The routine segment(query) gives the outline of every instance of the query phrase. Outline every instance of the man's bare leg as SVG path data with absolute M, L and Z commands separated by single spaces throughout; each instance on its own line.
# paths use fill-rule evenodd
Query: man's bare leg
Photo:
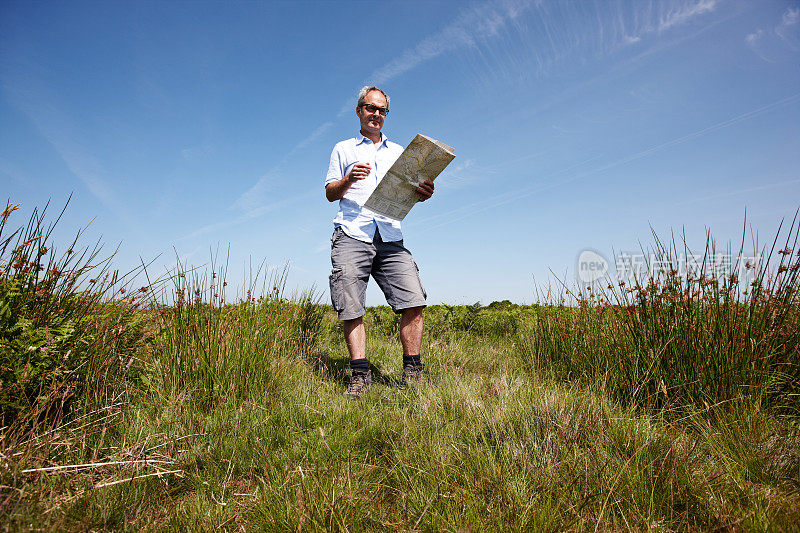
M 344 394 L 348 399 L 356 400 L 369 389 L 372 379 L 369 364 L 366 358 L 366 338 L 364 325 L 361 317 L 351 320 L 343 321 L 343 327 L 346 343 L 351 357 L 350 366 L 352 377 Z
M 423 311 L 424 307 L 415 307 L 402 310 L 401 314 L 400 335 L 404 355 L 420 355 L 424 322 L 423 317 Z
M 365 329 L 363 323 L 362 317 L 354 319 L 343 321 L 343 327 L 346 343 L 352 360 L 363 359 L 366 357 L 366 342 Z

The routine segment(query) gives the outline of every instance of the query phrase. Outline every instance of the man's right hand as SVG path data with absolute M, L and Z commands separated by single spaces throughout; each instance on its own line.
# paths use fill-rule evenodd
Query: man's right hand
M 348 174 L 338 181 L 330 183 L 325 186 L 326 198 L 331 202 L 342 199 L 344 195 L 351 186 L 358 181 L 362 180 L 370 174 L 371 168 L 370 163 L 356 163 Z
M 352 168 L 349 174 L 345 175 L 345 179 L 347 183 L 352 184 L 357 181 L 365 179 L 370 173 L 371 169 L 369 163 L 356 163 Z

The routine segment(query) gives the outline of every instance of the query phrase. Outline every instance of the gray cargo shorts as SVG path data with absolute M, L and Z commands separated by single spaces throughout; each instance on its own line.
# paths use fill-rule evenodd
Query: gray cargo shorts
M 403 241 L 383 242 L 377 230 L 372 244 L 362 242 L 347 235 L 341 227 L 336 227 L 332 237 L 330 291 L 332 304 L 340 320 L 351 320 L 365 315 L 366 287 L 371 274 L 385 296 L 388 303 L 396 313 L 408 308 L 426 306 L 426 293 L 421 282 L 418 268 L 411 254 L 403 245 Z

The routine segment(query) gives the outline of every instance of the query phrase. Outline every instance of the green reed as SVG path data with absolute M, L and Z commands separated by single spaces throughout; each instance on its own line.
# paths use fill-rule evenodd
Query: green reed
M 0 216 L 0 371 L 2 382 L 0 390 L 0 420 L 13 428 L 27 428 L 44 417 L 54 424 L 60 421 L 65 408 L 83 403 L 89 408 L 102 403 L 106 392 L 105 380 L 116 373 L 115 368 L 128 362 L 135 335 L 129 326 L 137 303 L 135 297 L 124 296 L 136 271 L 122 274 L 110 267 L 113 254 L 104 257 L 100 242 L 87 246 L 80 244 L 84 232 L 80 230 L 64 250 L 59 250 L 53 240 L 53 233 L 67 205 L 52 222 L 48 221 L 47 207 L 34 210 L 25 224 L 12 231 L 7 230 L 12 214 L 19 206 L 8 203 Z
M 213 257 L 208 269 L 187 268 L 180 264 L 170 276 L 173 285 L 170 292 L 164 294 L 166 301 L 154 306 L 152 313 L 156 332 L 153 341 L 151 376 L 168 396 L 186 395 L 195 403 L 208 409 L 223 399 L 231 397 L 245 399 L 280 386 L 275 380 L 274 366 L 285 364 L 285 357 L 301 357 L 314 350 L 323 309 L 312 290 L 290 298 L 285 295 L 286 268 L 267 271 L 263 264 L 252 273 L 245 289 L 232 301 L 227 301 L 227 264 L 217 268 Z
M 718 260 L 730 256 L 730 247 L 721 257 L 710 234 L 698 269 L 681 271 L 680 258 L 693 255 L 683 240 L 662 241 L 654 233 L 654 243 L 643 255 L 657 259 L 658 268 L 644 279 L 635 276 L 632 282 L 612 280 L 571 291 L 575 297 L 576 306 L 555 305 L 534 323 L 533 328 L 522 335 L 523 357 L 531 369 L 550 368 L 560 376 L 590 382 L 601 380 L 616 399 L 652 408 L 675 407 L 690 404 L 701 407 L 745 396 L 796 410 L 796 384 L 800 375 L 800 335 L 798 229 L 796 218 L 785 232 L 779 230 L 771 245 L 760 249 L 760 262 L 743 264 Z M 748 278 L 740 279 L 742 269 Z

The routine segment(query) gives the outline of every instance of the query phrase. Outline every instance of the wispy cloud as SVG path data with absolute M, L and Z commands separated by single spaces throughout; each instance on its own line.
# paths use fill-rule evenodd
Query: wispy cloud
M 800 93 L 790 96 L 693 132 L 659 144 L 594 168 L 578 170 L 596 157 L 585 160 L 577 164 L 546 176 L 528 186 L 482 199 L 478 202 L 465 205 L 453 210 L 415 221 L 418 224 L 424 223 L 427 230 L 453 223 L 475 215 L 519 200 L 526 197 L 615 168 L 646 157 L 670 147 L 684 143 L 717 130 L 722 129 L 800 101 Z M 560 175 L 568 175 L 564 179 L 554 179 Z M 775 185 L 784 185 L 796 183 L 792 181 Z M 434 220 L 441 220 L 438 224 Z
M 318 126 L 308 137 L 307 137 L 301 141 L 288 153 L 286 157 L 289 157 L 293 155 L 298 151 L 306 147 L 317 139 L 333 126 L 334 122 L 328 121 Z
M 764 61 L 772 63 L 786 57 L 786 46 L 793 50 L 799 50 L 800 42 L 795 28 L 800 20 L 800 8 L 789 7 L 783 14 L 780 21 L 774 28 L 772 32 L 766 32 L 760 28 L 745 36 L 745 42 L 749 49 Z
M 15 181 L 26 186 L 30 184 L 30 180 L 14 165 L 6 159 L 0 157 L 0 172 Z
M 276 185 L 283 174 L 280 169 L 280 165 L 277 165 L 260 177 L 256 183 L 238 197 L 231 207 L 231 209 L 245 212 L 249 212 L 259 208 L 265 201 L 269 201 L 270 194 L 275 192 Z
M 120 203 L 108 182 L 107 175 L 100 162 L 96 157 L 86 151 L 84 147 L 60 134 L 51 131 L 43 130 L 48 140 L 58 152 L 67 165 L 71 172 L 81 180 L 92 194 L 97 198 L 108 208 L 116 212 L 120 207 Z
M 280 191 L 278 185 L 284 174 L 283 167 L 296 153 L 305 148 L 326 132 L 335 122 L 327 121 L 319 126 L 309 135 L 298 143 L 271 169 L 266 173 L 249 189 L 240 195 L 230 208 L 250 214 L 264 212 L 263 207 L 276 205 L 272 196 Z
M 378 84 L 382 84 L 416 67 L 422 63 L 454 50 L 474 46 L 480 41 L 497 35 L 509 23 L 535 3 L 531 1 L 518 0 L 520 1 L 500 1 L 483 4 L 476 4 L 462 12 L 455 20 L 440 31 L 424 39 L 417 44 L 375 71 L 369 78 Z
M 652 34 L 662 34 L 679 26 L 687 24 L 703 15 L 713 12 L 719 4 L 719 0 L 689 0 L 657 1 L 651 0 L 647 2 L 634 2 L 631 12 L 617 8 L 615 16 L 598 16 L 599 26 L 599 39 L 603 45 L 603 49 L 610 50 L 640 43 L 648 36 Z M 611 29 L 605 29 L 610 23 Z
M 717 0 L 700 0 L 700 1 L 682 5 L 675 6 L 662 15 L 658 27 L 658 31 L 664 31 L 676 25 L 687 23 L 691 19 L 697 16 L 713 11 L 717 5 Z
M 754 32 L 746 35 L 745 40 L 747 44 L 753 46 L 762 38 L 764 33 L 762 29 L 759 29 Z
M 192 146 L 182 149 L 180 153 L 184 160 L 189 161 L 200 161 L 209 158 L 214 152 L 214 147 L 208 143 L 200 145 Z
M 474 76 L 473 85 L 479 90 L 485 87 L 487 94 L 496 91 L 498 83 L 530 84 L 533 80 L 548 78 L 602 59 L 632 46 L 663 47 L 665 41 L 674 41 L 682 36 L 677 29 L 718 10 L 719 0 L 642 0 L 627 4 L 600 2 L 537 2 L 507 18 L 502 31 L 487 32 L 488 37 L 472 39 L 457 58 Z M 400 65 L 413 65 L 414 54 L 408 54 Z
M 320 189 L 315 189 L 295 196 L 275 195 L 276 199 L 266 203 L 261 203 L 246 210 L 235 218 L 202 226 L 196 230 L 176 240 L 179 241 L 198 237 L 219 230 L 234 227 L 251 221 L 278 209 L 303 202 L 315 198 L 322 198 L 321 186 Z
M 765 33 L 762 29 L 758 28 L 755 32 L 745 35 L 745 42 L 747 47 L 761 59 L 766 62 L 772 63 L 775 61 L 769 58 L 763 49 L 762 43 L 764 39 Z
M 325 239 L 327 240 L 320 241 L 314 248 L 314 253 L 316 254 L 321 253 L 324 251 L 329 251 L 331 247 L 331 243 L 330 239 Z
M 495 171 L 491 169 L 481 168 L 476 165 L 476 160 L 472 158 L 468 158 L 451 167 L 446 168 L 444 172 L 436 179 L 435 183 L 438 188 L 451 189 L 459 189 L 481 178 L 486 178 Z
M 800 21 L 800 8 L 793 8 L 789 7 L 782 17 L 781 27 L 785 27 L 792 26 L 796 24 Z
M 376 69 L 367 78 L 367 83 L 383 85 L 426 62 L 448 53 L 477 47 L 481 42 L 501 34 L 504 28 L 532 7 L 541 2 L 533 0 L 497 0 L 485 3 L 474 4 L 463 10 L 453 21 L 437 32 L 423 39 L 414 46 L 403 51 L 398 55 Z M 355 104 L 354 99 L 346 99 L 337 116 L 341 117 L 352 111 Z
M 781 21 L 775 29 L 775 33 L 788 44 L 794 48 L 796 48 L 797 42 L 797 35 L 792 33 L 792 29 L 797 25 L 800 20 L 800 7 L 789 7 L 783 15 Z
M 8 101 L 21 113 L 29 119 L 39 133 L 50 145 L 63 161 L 68 169 L 85 186 L 88 191 L 108 209 L 127 223 L 132 224 L 132 218 L 117 197 L 101 161 L 86 148 L 87 144 L 81 129 L 76 121 L 64 110 L 56 93 L 48 88 L 37 72 L 37 67 L 23 63 L 20 59 L 17 64 L 5 69 L 2 89 Z

